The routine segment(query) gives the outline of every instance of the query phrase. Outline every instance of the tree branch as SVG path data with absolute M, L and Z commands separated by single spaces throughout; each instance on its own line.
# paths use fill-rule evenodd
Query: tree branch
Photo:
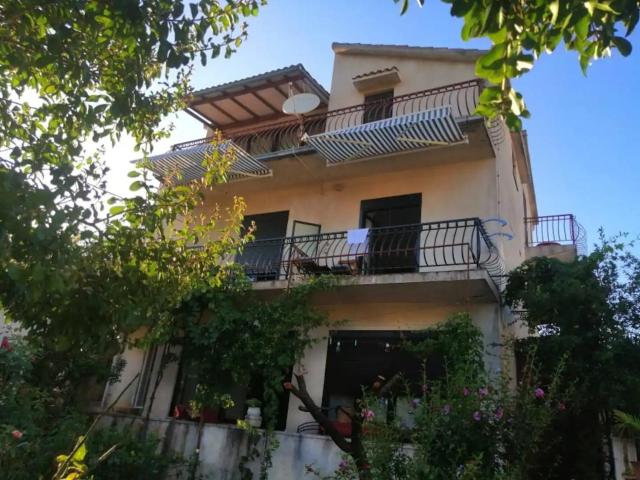
M 306 383 L 302 374 L 294 374 L 298 387 L 294 386 L 291 382 L 287 382 L 283 385 L 285 389 L 290 392 L 300 400 L 316 422 L 318 422 L 338 447 L 345 452 L 351 454 L 352 452 L 352 445 L 336 428 L 331 420 L 326 416 L 322 410 L 313 400 L 309 394 L 306 387 Z

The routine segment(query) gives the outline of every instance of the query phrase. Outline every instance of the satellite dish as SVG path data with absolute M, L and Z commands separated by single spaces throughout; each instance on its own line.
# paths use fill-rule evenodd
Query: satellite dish
M 316 109 L 320 103 L 320 100 L 318 96 L 312 93 L 300 93 L 292 96 L 285 100 L 282 107 L 283 113 L 291 115 L 300 115 L 308 113 Z

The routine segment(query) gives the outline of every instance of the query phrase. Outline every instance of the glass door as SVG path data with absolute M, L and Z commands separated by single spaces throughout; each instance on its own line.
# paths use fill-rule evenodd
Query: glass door
M 385 273 L 402 273 L 417 272 L 419 264 L 419 245 L 422 201 L 421 194 L 406 195 L 365 200 L 361 202 L 361 217 L 360 224 L 361 228 L 369 228 L 367 264 L 365 268 L 366 273 L 372 274 Z

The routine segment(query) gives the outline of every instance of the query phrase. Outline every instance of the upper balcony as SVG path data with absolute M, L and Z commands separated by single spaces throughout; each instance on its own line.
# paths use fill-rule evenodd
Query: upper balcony
M 231 169 L 230 178 L 270 176 L 272 172 L 268 160 L 316 150 L 326 161 L 327 167 L 369 158 L 436 147 L 455 145 L 467 142 L 471 123 L 480 119 L 475 112 L 483 85 L 482 80 L 472 79 L 467 81 L 407 94 L 300 117 L 241 127 L 230 126 L 222 130 L 224 141 L 223 148 L 235 148 L 236 159 Z M 186 182 L 200 177 L 204 171 L 201 163 L 213 149 L 212 136 L 175 144 L 169 152 L 152 158 L 152 165 L 158 175 L 164 176 L 178 168 Z M 502 129 L 497 122 L 482 130 L 493 146 L 501 141 Z
M 586 231 L 577 221 L 573 214 L 560 214 L 525 218 L 526 242 L 526 257 L 530 258 L 540 256 L 556 258 L 563 261 L 572 261 L 579 255 L 585 255 L 587 251 Z

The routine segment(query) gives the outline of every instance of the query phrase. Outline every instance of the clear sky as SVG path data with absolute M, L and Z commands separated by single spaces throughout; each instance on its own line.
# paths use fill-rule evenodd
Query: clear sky
M 541 59 L 530 73 L 515 82 L 515 86 L 523 93 L 532 116 L 524 125 L 528 132 L 539 214 L 574 213 L 587 230 L 590 245 L 596 240 L 598 227 L 603 226 L 608 236 L 623 231 L 636 236 L 640 233 L 640 158 L 638 154 L 640 101 L 640 35 L 636 32 L 631 40 L 637 47 L 630 57 L 623 58 L 616 51 L 611 58 L 596 62 L 584 78 L 574 53 L 562 50 Z M 300 62 L 329 91 L 333 60 L 332 41 L 465 48 L 486 48 L 488 44 L 482 41 L 464 43 L 459 36 L 461 23 L 451 17 L 445 4 L 431 0 L 421 9 L 413 2 L 408 13 L 401 17 L 397 5 L 391 0 L 272 0 L 250 24 L 249 38 L 231 59 L 219 59 L 195 70 L 194 87 L 199 89 L 261 73 Z M 136 157 L 128 143 L 124 143 L 107 155 L 113 171 L 111 188 L 118 191 L 126 190 L 128 161 Z M 176 128 L 172 138 L 156 147 L 155 154 L 166 150 L 170 144 L 201 137 L 203 132 L 199 124 L 185 113 L 173 120 Z

